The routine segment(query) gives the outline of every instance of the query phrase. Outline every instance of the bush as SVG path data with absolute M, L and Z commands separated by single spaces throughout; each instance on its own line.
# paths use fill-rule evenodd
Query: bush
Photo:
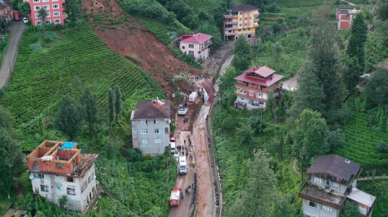
M 274 2 L 268 7 L 267 11 L 268 9 L 268 12 L 272 13 L 276 13 L 280 11 L 280 10 L 275 2 Z
M 55 32 L 51 31 L 45 31 L 42 35 L 43 39 L 47 42 L 51 42 L 57 39 L 58 37 L 58 36 Z
M 30 47 L 31 48 L 33 52 L 40 52 L 42 50 L 42 46 L 38 43 L 33 43 L 35 44 L 31 44 Z
M 383 140 L 381 143 L 376 146 L 379 152 L 382 153 L 387 153 L 388 151 L 388 146 Z

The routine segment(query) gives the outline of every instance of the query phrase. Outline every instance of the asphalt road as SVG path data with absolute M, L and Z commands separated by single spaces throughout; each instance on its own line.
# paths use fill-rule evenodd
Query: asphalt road
M 10 38 L 7 49 L 3 57 L 0 70 L 0 88 L 3 88 L 8 82 L 15 67 L 15 65 L 18 53 L 18 46 L 21 38 L 23 34 L 25 28 L 25 24 L 22 22 L 11 21 L 10 28 Z

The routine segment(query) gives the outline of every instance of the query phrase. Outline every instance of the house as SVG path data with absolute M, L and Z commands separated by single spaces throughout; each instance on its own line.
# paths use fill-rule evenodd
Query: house
M 237 39 L 241 35 L 247 37 L 245 38 L 250 38 L 255 37 L 255 31 L 259 26 L 258 21 L 259 23 L 259 9 L 252 5 L 238 5 L 228 10 L 224 15 L 223 29 L 224 35 L 224 40 L 233 40 Z
M 133 148 L 139 148 L 144 154 L 155 155 L 164 154 L 165 148 L 169 146 L 170 130 L 170 102 L 167 100 L 160 100 L 150 100 L 138 101 L 135 110 L 131 114 L 132 128 Z
M 85 213 L 96 199 L 98 195 L 97 185 L 95 173 L 95 161 L 98 155 L 94 154 L 82 154 L 80 149 L 77 149 L 77 143 L 72 142 L 46 141 L 42 143 L 32 152 L 27 157 L 27 162 L 31 180 L 33 193 L 45 198 L 50 202 L 58 205 L 60 199 L 67 196 L 67 202 L 66 207 L 70 210 Z
M 336 12 L 336 20 L 338 21 L 337 28 L 339 30 L 345 30 L 349 29 L 352 21 L 355 17 L 356 13 L 360 12 L 358 11 L 360 10 L 352 9 L 337 9 Z
M 211 40 L 212 36 L 210 35 L 205 34 L 201 33 L 195 33 L 197 34 L 189 35 L 184 35 L 181 41 L 180 42 L 180 46 L 179 46 L 181 51 L 186 54 L 191 55 L 198 61 L 200 59 L 206 59 L 209 57 L 210 51 Z
M 237 81 L 235 85 L 237 89 L 235 93 L 237 97 L 235 103 L 235 107 L 240 108 L 246 107 L 249 110 L 260 108 L 265 108 L 268 98 L 268 94 L 270 90 L 274 91 L 275 96 L 279 94 L 280 82 L 284 76 L 279 75 L 275 74 L 275 71 L 265 66 L 257 66 L 247 70 L 241 75 L 235 78 Z
M 305 217 L 318 217 L 322 216 L 329 217 L 338 217 L 345 202 L 352 202 L 358 204 L 359 210 L 362 215 L 368 217 L 372 216 L 373 206 L 374 208 L 375 197 L 356 188 L 358 175 L 361 173 L 361 166 L 340 156 L 334 155 L 324 155 L 322 156 L 318 156 L 315 163 L 309 168 L 307 172 L 310 176 L 310 180 L 303 185 L 299 193 L 299 197 L 303 198 L 303 212 Z
M 46 25 L 47 24 L 59 24 L 64 25 L 64 20 L 66 19 L 67 15 L 64 11 L 65 11 L 65 0 L 28 0 L 29 4 L 30 4 L 31 12 L 29 17 L 31 21 L 32 25 L 36 26 L 42 24 L 42 18 L 39 17 L 39 13 L 38 13 L 41 8 L 45 9 L 47 12 L 47 16 L 45 20 Z

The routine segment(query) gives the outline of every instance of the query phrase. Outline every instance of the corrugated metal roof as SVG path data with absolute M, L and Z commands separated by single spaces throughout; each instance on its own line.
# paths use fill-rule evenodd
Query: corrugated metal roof
M 358 189 L 354 187 L 353 187 L 351 192 L 347 197 L 352 200 L 359 203 L 363 204 L 369 207 L 372 207 L 375 201 L 376 197 Z
M 245 11 L 258 10 L 258 8 L 252 5 L 248 4 L 246 5 L 238 5 L 230 9 L 230 10 L 235 11 Z

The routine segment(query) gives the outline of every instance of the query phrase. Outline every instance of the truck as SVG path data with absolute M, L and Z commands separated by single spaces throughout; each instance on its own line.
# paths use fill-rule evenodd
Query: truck
M 189 102 L 195 102 L 198 97 L 198 92 L 192 92 L 189 96 Z
M 188 167 L 187 166 L 186 156 L 182 156 L 184 155 L 180 156 L 179 157 L 179 162 L 178 167 L 179 165 L 179 169 L 178 173 L 181 175 L 183 175 L 187 174 Z
M 172 207 L 177 206 L 175 207 L 179 206 L 180 203 L 181 193 L 182 195 L 181 188 L 176 187 L 175 186 L 171 192 L 170 199 L 170 206 Z
M 182 102 L 183 103 L 179 105 L 178 114 L 179 115 L 186 115 L 188 110 L 187 106 L 186 97 L 185 95 Z

